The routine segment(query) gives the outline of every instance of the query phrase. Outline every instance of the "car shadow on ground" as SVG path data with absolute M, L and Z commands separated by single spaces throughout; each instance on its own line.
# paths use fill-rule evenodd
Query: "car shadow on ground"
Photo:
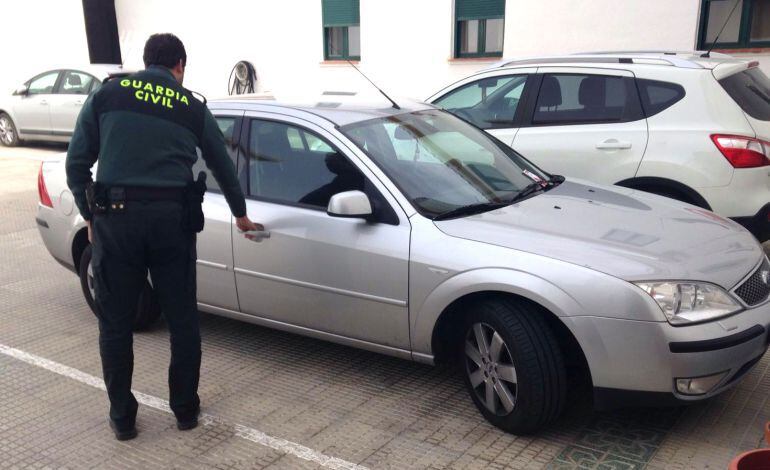
M 444 365 L 433 367 L 208 314 L 201 313 L 201 324 L 204 347 L 204 366 L 201 383 L 207 382 L 206 373 L 220 368 L 206 354 L 207 344 L 216 345 L 217 350 L 228 349 L 227 354 L 216 355 L 244 361 L 244 368 L 254 370 L 263 369 L 282 373 L 265 375 L 249 393 L 259 393 L 261 387 L 266 396 L 286 385 L 284 373 L 305 378 L 305 386 L 280 399 L 261 401 L 261 405 L 280 407 L 288 402 L 308 404 L 307 413 L 313 413 L 314 408 L 326 409 L 330 391 L 355 390 L 350 404 L 341 403 L 338 418 L 372 423 L 371 419 L 362 416 L 358 407 L 363 404 L 376 416 L 375 425 L 397 433 L 404 438 L 438 434 L 449 440 L 460 453 L 484 435 L 504 440 L 521 439 L 490 426 L 475 408 L 464 387 L 461 375 L 456 367 Z M 554 446 L 555 464 L 586 461 L 642 467 L 649 462 L 666 436 L 683 413 L 685 408 L 631 408 L 607 412 L 594 412 L 590 387 L 581 387 L 569 395 L 568 404 L 562 416 L 545 430 L 526 439 Z M 159 325 L 150 334 L 165 332 L 165 326 Z M 218 377 L 225 383 L 228 377 Z

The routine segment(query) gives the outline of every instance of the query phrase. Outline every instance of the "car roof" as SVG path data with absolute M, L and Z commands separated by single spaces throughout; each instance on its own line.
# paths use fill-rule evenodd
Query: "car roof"
M 36 76 L 50 71 L 71 70 L 85 72 L 93 75 L 99 78 L 105 78 L 108 76 L 118 74 L 128 74 L 136 72 L 136 70 L 124 68 L 121 64 L 75 64 L 73 65 L 67 65 L 49 68 L 49 69 L 41 71 Z
M 393 107 L 391 103 L 384 99 L 380 100 L 373 99 L 367 100 L 347 100 L 342 96 L 324 94 L 316 100 L 278 100 L 268 94 L 249 94 L 209 100 L 208 105 L 212 110 L 221 109 L 270 112 L 291 111 L 311 114 L 324 119 L 338 126 L 343 126 L 372 119 L 381 118 L 436 108 L 431 105 L 413 100 L 399 97 L 395 99 L 400 109 Z
M 684 69 L 712 69 L 723 64 L 747 64 L 748 61 L 725 54 L 713 52 L 704 57 L 705 51 L 601 51 L 560 55 L 503 59 L 484 70 L 487 71 L 510 67 L 529 66 L 567 65 L 596 66 L 621 63 L 627 66 L 635 64 L 654 65 L 673 67 Z

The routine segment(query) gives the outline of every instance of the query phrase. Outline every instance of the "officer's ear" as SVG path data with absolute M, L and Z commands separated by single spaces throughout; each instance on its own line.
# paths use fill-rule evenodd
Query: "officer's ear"
M 174 76 L 181 85 L 183 82 L 185 70 L 185 65 L 184 60 L 180 59 L 178 63 L 170 70 Z

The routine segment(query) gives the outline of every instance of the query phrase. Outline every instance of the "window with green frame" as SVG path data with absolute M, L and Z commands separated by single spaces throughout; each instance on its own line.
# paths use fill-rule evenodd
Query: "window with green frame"
M 503 42 L 505 15 L 505 0 L 455 0 L 455 57 L 461 58 L 468 57 L 501 57 L 503 52 Z
M 722 49 L 751 48 L 758 47 L 770 47 L 770 0 L 702 0 L 700 21 L 698 47 L 705 50 L 712 46 L 717 35 L 724 28 L 715 47 Z M 731 17 L 730 14 L 734 10 Z
M 349 59 L 356 60 L 360 59 L 360 0 L 322 0 L 323 31 L 324 43 L 324 60 L 345 60 Z

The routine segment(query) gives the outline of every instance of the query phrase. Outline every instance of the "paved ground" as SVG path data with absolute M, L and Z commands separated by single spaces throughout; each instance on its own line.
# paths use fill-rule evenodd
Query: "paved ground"
M 125 443 L 115 442 L 106 425 L 106 394 L 101 390 L 96 323 L 82 297 L 77 278 L 54 262 L 43 246 L 35 225 L 37 160 L 48 158 L 62 148 L 0 150 L 0 386 L 0 468 L 333 468 L 548 468 L 649 468 L 654 469 L 725 468 L 732 455 L 761 445 L 762 424 L 770 419 L 770 355 L 766 356 L 738 387 L 708 403 L 682 409 L 638 410 L 596 414 L 579 402 L 552 429 L 533 438 L 508 435 L 486 424 L 476 411 L 455 374 L 448 369 L 433 368 L 202 314 L 203 360 L 201 395 L 208 423 L 191 432 L 179 433 L 165 407 L 168 354 L 167 332 L 163 327 L 135 336 L 136 368 L 133 388 L 144 393 L 138 419 L 139 438 Z

